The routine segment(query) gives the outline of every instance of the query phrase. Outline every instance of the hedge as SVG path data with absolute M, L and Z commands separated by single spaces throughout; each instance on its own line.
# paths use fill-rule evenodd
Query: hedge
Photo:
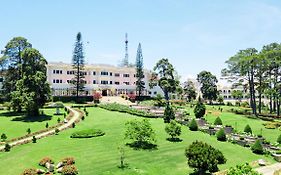
M 68 102 L 76 102 L 76 96 L 53 96 L 53 100 L 54 102 L 58 101 L 65 102 L 63 103 Z M 93 96 L 79 96 L 79 98 L 78 98 L 80 103 L 91 102 L 93 101 Z

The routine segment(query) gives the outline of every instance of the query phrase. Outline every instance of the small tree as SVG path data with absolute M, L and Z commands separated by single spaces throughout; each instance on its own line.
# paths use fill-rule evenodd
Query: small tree
M 253 153 L 259 154 L 263 154 L 264 153 L 262 145 L 260 140 L 259 139 L 257 140 L 256 141 L 254 145 L 252 145 L 251 149 Z
M 156 141 L 155 138 L 155 133 L 151 126 L 151 125 L 147 119 L 144 119 L 140 121 L 138 120 L 134 120 L 126 122 L 125 126 L 126 126 L 125 138 L 131 139 L 134 141 L 134 145 L 137 147 L 141 147 L 142 148 Z
M 222 128 L 217 132 L 216 137 L 217 135 L 217 140 L 220 141 L 226 141 L 226 135 L 223 128 Z
M 192 131 L 197 131 L 198 130 L 198 126 L 195 120 L 196 119 L 192 119 L 192 120 L 189 125 L 189 129 Z
M 120 155 L 120 166 L 118 167 L 123 168 L 125 167 L 124 161 L 125 159 L 125 150 L 123 146 L 122 146 L 118 147 L 118 148 Z
M 181 126 L 177 124 L 175 120 L 173 120 L 168 124 L 166 125 L 165 129 L 166 133 L 170 135 L 172 139 L 173 140 L 179 136 L 180 136 L 181 132 Z
M 99 103 L 101 98 L 102 98 L 102 97 L 101 93 L 97 92 L 94 92 L 93 97 L 94 104 L 95 103 Z
M 200 97 L 194 109 L 194 113 L 196 118 L 201 118 L 205 115 L 206 109 L 205 105 L 202 103 Z
M 1 138 L 2 142 L 4 142 L 7 138 L 6 134 L 4 133 L 2 133 Z
M 61 121 L 60 117 L 59 119 L 58 117 L 57 122 L 60 123 Z M 64 112 L 64 114 L 65 114 L 65 113 Z
M 36 137 L 34 135 L 32 138 L 32 143 L 36 143 L 37 141 Z
M 222 120 L 221 121 L 220 117 L 217 117 L 214 122 L 214 125 L 223 125 Z
M 11 145 L 7 144 L 9 143 L 6 143 L 4 149 L 5 152 L 9 152 L 11 148 Z
M 277 143 L 281 144 L 281 133 L 277 139 Z
M 26 130 L 27 134 L 30 134 L 31 133 L 31 129 L 29 128 Z
M 165 123 L 170 123 L 170 121 L 175 119 L 175 114 L 173 110 L 173 109 L 170 104 L 167 104 L 164 112 L 164 118 L 163 116 L 164 122 Z
M 244 129 L 244 132 L 247 133 L 252 134 L 252 130 L 250 126 L 247 124 Z
M 48 121 L 45 126 L 47 129 L 49 126 Z
M 206 171 L 213 172 L 219 171 L 218 170 L 218 164 L 222 164 L 226 163 L 226 160 L 221 151 L 218 150 L 207 144 L 200 141 L 194 141 L 185 151 L 185 155 L 188 160 L 188 165 L 193 168 L 201 175 L 205 174 Z
M 219 103 L 220 104 L 224 104 L 224 100 L 223 96 L 219 95 L 217 100 Z

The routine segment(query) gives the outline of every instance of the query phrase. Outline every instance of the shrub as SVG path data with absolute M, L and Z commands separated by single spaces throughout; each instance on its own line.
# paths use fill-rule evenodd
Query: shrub
M 62 175 L 77 175 L 78 173 L 78 172 L 77 168 L 73 165 L 65 165 L 67 166 L 63 166 L 62 171 Z
M 136 146 L 141 148 L 146 146 L 156 141 L 155 138 L 155 132 L 151 126 L 151 125 L 147 119 L 144 119 L 140 121 L 139 120 L 135 120 L 129 121 L 125 123 L 126 129 L 125 134 L 125 138 L 126 138 L 134 140 L 134 142 Z
M 181 126 L 177 124 L 175 120 L 173 120 L 168 124 L 166 125 L 165 129 L 166 133 L 170 135 L 172 139 L 177 138 L 175 137 L 180 136 L 181 132 Z
M 277 143 L 281 144 L 281 134 L 280 134 L 277 139 Z
M 97 92 L 96 91 L 93 95 L 93 99 L 94 103 L 99 103 L 101 98 L 102 98 L 102 97 L 101 93 Z
M 98 129 L 90 129 L 86 130 L 83 130 L 72 133 L 73 134 L 69 137 L 74 138 L 89 138 L 101 136 L 105 135 L 105 132 L 102 131 Z
M 85 120 L 85 116 L 83 115 L 81 118 L 81 120 Z
M 221 119 L 219 118 L 221 117 L 217 117 L 214 122 L 214 125 L 222 125 L 223 124 Z
M 25 169 L 23 173 L 20 175 L 37 175 L 37 170 L 33 168 L 28 168 L 30 169 Z
M 200 101 L 198 101 L 194 109 L 194 113 L 196 118 L 201 118 L 205 115 L 206 109 L 205 105 Z
M 250 167 L 248 163 L 247 163 L 243 165 L 235 165 L 237 166 L 233 168 L 232 166 L 227 172 L 227 175 L 243 175 L 241 174 L 248 175 L 260 175 L 259 173 L 252 169 L 251 165 Z
M 217 135 L 217 140 L 220 141 L 226 141 L 226 135 L 223 128 L 222 128 L 217 132 L 216 137 Z
M 218 164 L 222 164 L 226 163 L 226 160 L 221 151 L 218 150 L 207 144 L 200 141 L 194 141 L 185 151 L 185 155 L 188 160 L 188 165 L 193 168 L 195 168 L 198 172 L 198 174 L 204 174 L 208 169 L 209 171 L 210 172 L 214 172 L 218 171 Z
M 44 157 L 44 158 L 40 160 L 39 165 L 45 167 L 45 165 L 48 161 L 48 163 L 53 164 L 54 162 L 51 158 L 47 157 Z
M 57 122 L 60 123 L 61 121 L 60 117 L 59 119 L 58 117 Z M 65 114 L 65 113 L 64 112 L 64 114 Z
M 241 105 L 243 107 L 249 108 L 250 107 L 248 102 L 244 101 L 246 102 L 242 102 Z
M 55 134 L 58 135 L 59 131 L 59 129 L 57 127 L 55 130 Z
M 71 165 L 75 164 L 75 159 L 72 157 L 67 157 L 63 159 L 62 159 L 61 163 L 62 162 L 64 166 L 67 165 Z
M 260 140 L 255 140 L 257 141 L 253 144 L 255 145 L 252 145 L 251 149 L 253 153 L 259 154 L 263 154 L 264 153 L 262 145 Z
M 25 131 L 29 134 L 31 133 L 31 129 L 29 128 Z
M 48 121 L 45 126 L 47 129 L 49 126 Z
M 230 102 L 226 102 L 228 103 L 225 105 L 229 106 L 233 106 L 234 105 Z
M 72 123 L 72 128 L 75 128 L 76 124 L 74 123 Z
M 32 142 L 35 143 L 37 142 L 37 140 L 35 136 L 32 137 Z
M 173 108 L 172 109 L 171 105 L 167 104 L 165 109 L 163 119 L 164 119 L 164 123 L 170 123 L 170 121 L 175 119 L 175 114 Z
M 198 130 L 198 126 L 195 120 L 196 119 L 192 119 L 189 125 L 189 129 L 192 131 L 197 131 Z
M 11 145 L 10 145 L 7 143 L 6 142 L 4 149 L 5 152 L 9 152 L 11 149 Z
M 244 129 L 244 132 L 247 133 L 252 134 L 252 130 L 250 126 L 247 124 Z
M 2 133 L 1 136 L 1 140 L 4 142 L 7 138 L 6 134 L 4 133 Z

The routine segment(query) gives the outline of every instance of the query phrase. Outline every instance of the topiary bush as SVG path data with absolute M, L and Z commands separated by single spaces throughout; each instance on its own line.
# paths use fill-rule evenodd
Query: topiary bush
M 44 158 L 40 160 L 39 165 L 45 167 L 45 165 L 48 161 L 48 163 L 53 164 L 54 162 L 51 158 L 47 157 L 44 157 Z
M 247 124 L 244 129 L 244 132 L 247 133 L 252 134 L 252 130 L 250 126 Z
M 28 168 L 30 169 L 25 169 L 23 173 L 20 175 L 37 175 L 38 174 L 36 169 L 34 168 Z
M 167 104 L 165 108 L 164 113 L 163 120 L 164 118 L 164 123 L 170 123 L 170 121 L 175 119 L 175 114 L 173 109 L 170 104 Z
M 10 145 L 7 143 L 6 142 L 4 149 L 5 152 L 9 152 L 11 149 L 11 145 Z
M 223 125 L 222 120 L 221 121 L 220 117 L 217 117 L 214 122 L 214 125 Z
M 194 113 L 196 118 L 201 118 L 205 115 L 206 111 L 206 108 L 204 104 L 199 100 L 196 105 L 194 109 Z
M 67 166 L 63 166 L 62 171 L 62 175 L 77 175 L 78 173 L 78 169 L 73 165 L 65 165 Z
M 72 133 L 73 134 L 69 137 L 74 138 L 89 138 L 101 136 L 105 135 L 105 132 L 102 131 L 98 129 L 90 129 L 86 130 L 83 130 Z
M 253 145 L 252 145 L 251 149 L 253 153 L 259 154 L 263 154 L 264 152 L 262 145 L 260 140 L 256 140 L 255 144 Z
M 281 133 L 277 139 L 277 143 L 281 144 Z
M 192 131 L 198 131 L 198 126 L 196 121 L 194 120 L 196 119 L 192 119 L 189 125 L 189 129 Z
M 34 135 L 32 138 L 32 143 L 36 143 L 37 141 L 36 137 Z
M 223 128 L 222 128 L 217 132 L 216 137 L 217 135 L 217 140 L 220 141 L 226 141 L 227 140 L 226 135 Z
M 1 140 L 4 142 L 7 138 L 6 134 L 4 133 L 2 133 L 1 136 Z
M 172 139 L 174 139 L 178 137 L 179 135 L 180 137 L 181 131 L 181 126 L 177 124 L 175 120 L 173 120 L 168 124 L 166 125 L 165 129 L 166 133 L 170 135 Z

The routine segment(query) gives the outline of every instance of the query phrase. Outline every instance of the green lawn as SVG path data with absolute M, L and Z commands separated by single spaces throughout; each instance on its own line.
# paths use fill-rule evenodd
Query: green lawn
M 48 122 L 49 126 L 51 126 L 57 124 L 57 120 L 59 116 L 63 122 L 63 115 L 54 115 L 56 109 L 52 108 L 49 109 L 43 109 L 44 111 L 45 116 L 29 118 L 23 117 L 22 115 L 18 114 L 14 114 L 10 112 L 6 111 L 0 111 L 0 134 L 5 133 L 9 139 L 22 136 L 28 133 L 26 132 L 27 128 L 30 128 L 32 132 L 35 132 L 44 129 L 47 122 Z M 61 110 L 61 112 L 65 112 L 63 111 Z
M 262 134 L 266 139 L 272 143 L 275 143 L 278 137 L 281 133 L 280 129 L 266 129 L 263 124 L 267 122 L 260 119 L 255 119 L 247 118 L 246 116 L 234 114 L 235 113 L 226 112 L 226 108 L 231 108 L 229 107 L 224 107 L 223 106 L 224 110 L 222 113 L 217 110 L 215 110 L 219 107 L 217 106 L 214 108 L 210 106 L 207 106 L 207 111 L 209 111 L 205 117 L 206 120 L 210 123 L 214 123 L 215 120 L 218 115 L 221 119 L 223 123 L 223 125 L 230 125 L 232 126 L 239 131 L 242 132 L 244 131 L 244 128 L 248 123 L 252 129 L 253 133 L 253 134 L 257 135 L 262 133 Z
M 4 172 L 8 175 L 20 174 L 25 168 L 36 167 L 40 159 L 46 156 L 52 157 L 56 161 L 68 156 L 75 156 L 77 166 L 81 175 L 133 175 L 142 174 L 152 175 L 156 174 L 169 175 L 174 174 L 181 175 L 185 175 L 193 171 L 187 167 L 187 161 L 184 155 L 185 148 L 192 142 L 196 140 L 202 140 L 221 150 L 228 160 L 226 165 L 219 166 L 222 170 L 241 163 L 254 161 L 262 158 L 270 161 L 274 161 L 270 158 L 253 154 L 249 149 L 229 143 L 218 142 L 215 138 L 201 132 L 191 132 L 186 127 L 182 127 L 182 137 L 183 141 L 178 143 L 172 143 L 166 140 L 167 136 L 164 130 L 165 126 L 162 119 L 149 119 L 153 128 L 156 130 L 158 150 L 135 150 L 125 146 L 125 162 L 128 163 L 128 168 L 123 170 L 118 168 L 119 162 L 119 153 L 117 148 L 121 145 L 128 142 L 124 140 L 124 125 L 126 121 L 134 119 L 141 119 L 140 117 L 136 117 L 127 114 L 115 112 L 111 112 L 98 108 L 89 109 L 89 116 L 83 121 L 76 126 L 76 128 L 67 130 L 56 135 L 40 140 L 35 144 L 31 143 L 24 145 L 12 148 L 11 152 L 7 153 L 0 153 L 0 172 Z M 71 139 L 70 136 L 72 132 L 91 128 L 101 129 L 106 133 L 105 136 L 87 139 Z

